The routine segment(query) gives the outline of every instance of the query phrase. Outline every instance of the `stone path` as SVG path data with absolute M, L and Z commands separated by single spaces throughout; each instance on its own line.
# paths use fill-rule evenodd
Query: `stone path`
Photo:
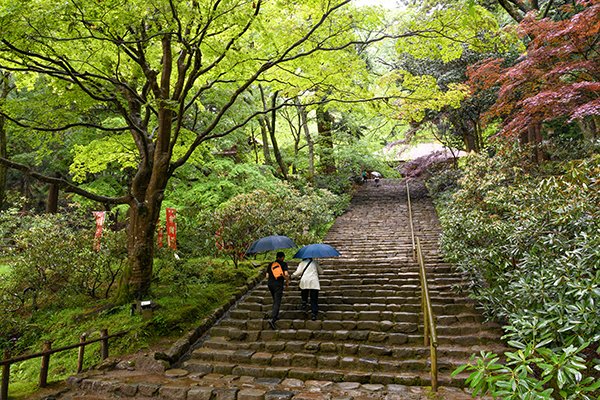
M 285 294 L 277 330 L 271 330 L 266 319 L 271 307 L 271 298 L 264 281 L 244 297 L 196 343 L 188 357 L 173 369 L 153 373 L 129 368 L 89 373 L 71 378 L 68 383 L 72 389 L 59 397 L 71 400 L 86 400 L 116 398 L 206 400 L 296 400 L 429 399 L 429 349 L 423 345 L 418 270 L 412 256 L 405 187 L 400 180 L 384 180 L 378 188 L 371 181 L 357 192 L 348 211 L 338 218 L 324 240 L 338 249 L 343 257 L 320 260 L 324 270 L 321 282 L 319 319 L 312 321 L 300 308 L 300 296 L 296 281 Z M 432 204 L 420 182 L 412 182 L 411 189 L 415 229 L 423 246 L 439 338 L 438 359 L 440 388 L 437 399 L 467 399 L 472 397 L 461 389 L 465 374 L 452 379 L 450 373 L 473 353 L 481 350 L 502 351 L 500 326 L 485 322 L 473 303 L 454 289 L 463 285 L 462 277 L 441 259 L 438 247 L 440 229 Z

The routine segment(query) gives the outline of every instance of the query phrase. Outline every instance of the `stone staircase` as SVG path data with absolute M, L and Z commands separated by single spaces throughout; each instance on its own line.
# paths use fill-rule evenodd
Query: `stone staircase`
M 218 399 L 404 399 L 428 398 L 423 387 L 430 386 L 429 346 L 424 346 L 420 298 L 420 288 L 417 265 L 413 260 L 405 184 L 398 180 L 382 180 L 379 187 L 369 182 L 356 193 L 347 212 L 338 218 L 323 241 L 339 249 L 341 257 L 320 260 L 325 273 L 321 276 L 320 311 L 317 321 L 311 321 L 308 314 L 300 310 L 300 293 L 296 281 L 285 291 L 277 329 L 272 331 L 268 323 L 272 300 L 264 281 L 240 300 L 225 317 L 214 325 L 172 375 L 168 385 L 155 383 L 156 391 L 139 391 L 148 379 L 147 374 L 140 374 L 139 379 L 130 378 L 128 385 L 138 385 L 127 391 L 137 398 Z M 422 185 L 416 181 L 411 183 L 412 205 L 416 235 L 420 238 L 426 263 L 432 303 L 437 322 L 439 382 L 443 399 L 471 398 L 459 388 L 466 376 L 450 377 L 451 372 L 469 359 L 470 355 L 481 350 L 503 351 L 499 325 L 485 322 L 476 305 L 455 290 L 463 284 L 462 277 L 442 260 L 438 247 L 440 230 L 433 206 Z M 65 398 L 88 399 L 94 384 L 88 382 L 88 390 Z M 123 395 L 123 385 L 109 385 L 111 395 Z M 75 386 L 86 390 L 86 383 L 79 380 Z

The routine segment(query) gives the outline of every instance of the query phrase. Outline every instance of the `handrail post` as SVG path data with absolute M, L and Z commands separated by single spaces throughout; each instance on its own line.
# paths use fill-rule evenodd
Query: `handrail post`
M 428 346 L 430 342 L 430 332 L 428 306 L 427 302 L 426 283 L 426 277 L 424 276 L 423 269 L 424 261 L 420 242 L 420 238 L 416 237 L 416 245 L 417 259 L 419 267 L 419 275 L 421 286 L 421 299 L 423 316 L 424 334 L 424 346 Z
M 10 372 L 10 364 L 8 363 L 3 365 L 2 372 L 2 381 L 0 389 L 0 400 L 8 400 L 8 391 Z M 4 353 L 4 360 L 9 360 L 11 355 L 9 350 L 5 348 Z
M 431 359 L 431 378 L 432 390 L 437 393 L 438 385 L 438 379 L 437 356 L 437 343 L 434 344 L 432 340 L 430 347 Z
M 412 215 L 412 207 L 411 202 L 409 185 L 408 180 L 406 181 L 407 201 L 409 218 L 409 222 L 411 231 L 412 249 L 413 260 L 417 258 L 417 252 L 415 242 L 415 237 L 413 220 Z
M 109 357 L 108 331 L 107 329 L 101 329 L 100 333 L 101 341 L 101 357 L 103 361 Z
M 435 323 L 435 319 L 433 314 L 430 296 L 428 288 L 427 278 L 424 259 L 421 246 L 420 240 L 417 236 L 417 255 L 419 267 L 419 274 L 421 285 L 424 323 L 424 342 L 425 346 L 429 345 L 430 349 L 431 367 L 431 386 L 433 391 L 437 393 L 438 385 L 437 356 L 437 336 Z
M 39 383 L 39 387 L 43 388 L 47 386 L 47 382 L 49 367 L 50 357 L 50 353 L 42 355 L 40 375 Z M 51 352 L 51 341 L 46 340 L 44 343 L 42 348 L 42 352 Z
M 81 373 L 83 369 L 84 359 L 85 348 L 85 344 L 84 344 L 87 338 L 87 334 L 83 333 L 80 337 L 80 346 L 78 350 L 78 358 L 77 369 L 77 373 Z

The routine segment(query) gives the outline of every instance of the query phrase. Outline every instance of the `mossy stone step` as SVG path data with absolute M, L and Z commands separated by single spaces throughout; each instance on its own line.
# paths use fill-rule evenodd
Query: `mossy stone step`
M 197 360 L 189 360 L 184 363 L 183 368 L 193 373 L 208 374 L 212 373 L 239 376 L 250 376 L 258 378 L 298 379 L 304 381 L 310 380 L 340 382 L 353 382 L 377 384 L 395 384 L 421 386 L 430 384 L 429 371 L 393 372 L 381 371 L 363 371 L 328 368 L 300 367 L 276 366 L 221 362 L 209 362 Z M 462 374 L 454 378 L 448 373 L 441 373 L 438 377 L 439 385 L 450 386 L 461 386 L 468 375 Z
M 291 340 L 285 341 L 281 340 L 246 342 L 233 341 L 223 337 L 214 337 L 204 341 L 204 346 L 196 351 L 212 351 L 216 349 L 279 352 L 308 352 L 317 354 L 360 355 L 370 354 L 387 355 L 397 358 L 427 358 L 431 350 L 421 342 L 412 344 L 407 343 L 400 345 L 390 345 L 340 342 L 328 341 L 303 341 Z M 457 345 L 449 346 L 439 345 L 437 351 L 438 357 L 446 357 L 454 359 L 468 359 L 471 354 L 483 351 L 489 351 L 499 354 L 507 349 L 501 345 L 488 344 L 484 346 L 461 346 Z

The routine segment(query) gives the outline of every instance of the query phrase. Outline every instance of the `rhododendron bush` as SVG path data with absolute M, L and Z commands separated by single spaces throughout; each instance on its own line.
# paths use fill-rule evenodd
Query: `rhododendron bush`
M 600 155 L 596 153 L 581 159 L 556 162 L 550 161 L 539 167 L 523 161 L 522 154 L 511 146 L 499 147 L 495 156 L 471 153 L 461 161 L 461 173 L 456 185 L 446 185 L 442 194 L 433 191 L 444 232 L 442 241 L 445 257 L 461 271 L 470 287 L 471 295 L 488 315 L 504 323 L 505 340 L 512 349 L 501 355 L 485 351 L 457 370 L 472 372 L 466 382 L 474 393 L 505 400 L 542 399 L 596 400 L 600 398 L 600 267 L 600 181 Z

